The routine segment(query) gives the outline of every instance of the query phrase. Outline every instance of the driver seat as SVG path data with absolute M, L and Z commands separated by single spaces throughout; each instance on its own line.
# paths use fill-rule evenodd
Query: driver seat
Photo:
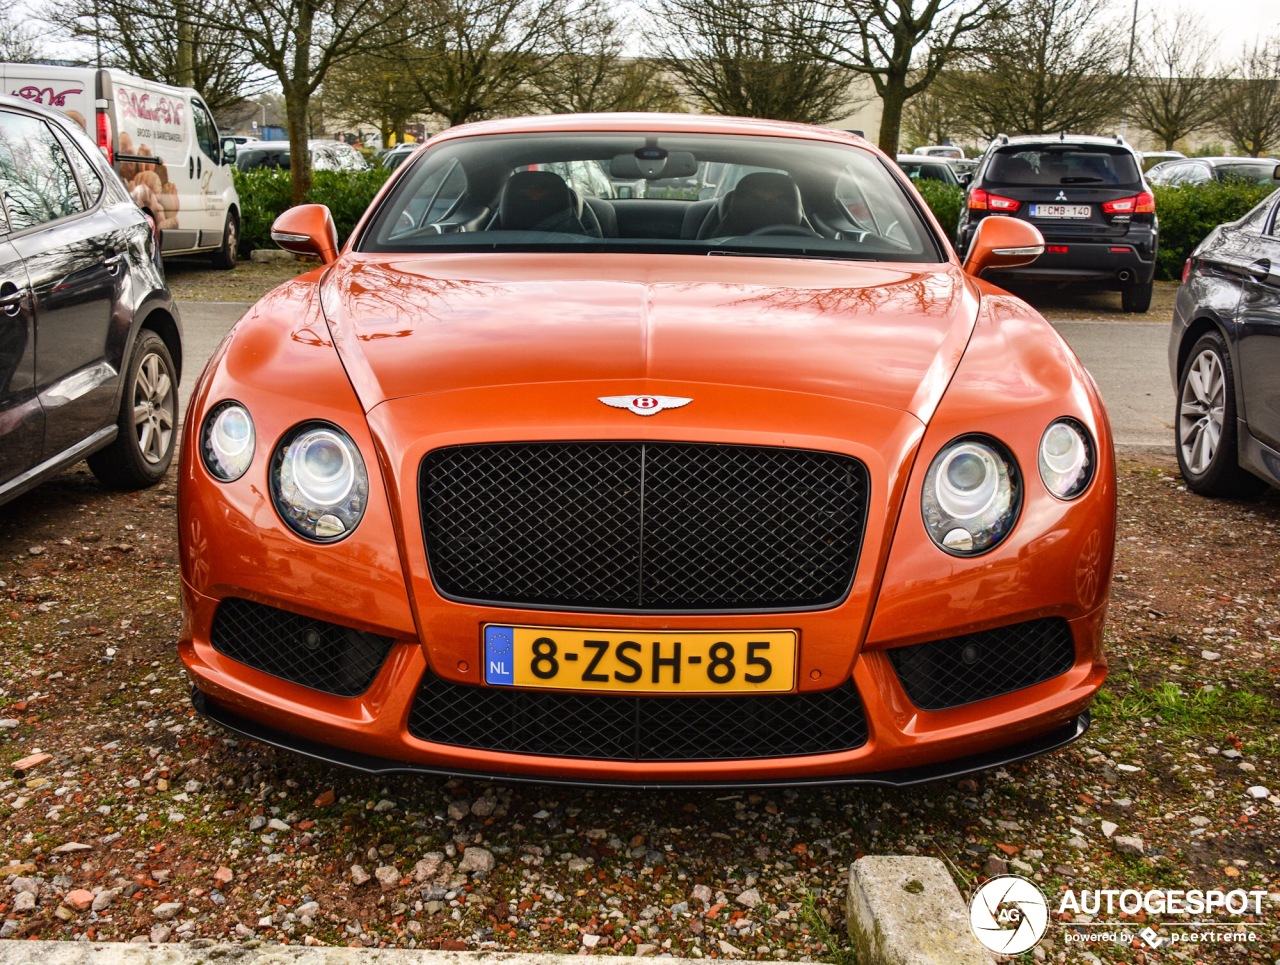
M 557 173 L 537 170 L 521 170 L 511 175 L 502 190 L 496 222 L 491 227 L 505 230 L 586 233 L 582 217 L 582 201 Z
M 743 177 L 728 196 L 724 218 L 715 230 L 716 236 L 744 235 L 761 228 L 772 226 L 808 227 L 798 186 L 788 175 L 770 172 L 754 172 Z

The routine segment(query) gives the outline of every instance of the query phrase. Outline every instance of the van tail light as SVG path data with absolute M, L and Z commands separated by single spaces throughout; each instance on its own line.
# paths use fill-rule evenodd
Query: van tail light
M 111 135 L 106 100 L 95 100 L 96 132 L 97 145 L 107 160 L 109 164 L 115 164 L 111 144 Z
M 1020 201 L 993 194 L 981 188 L 976 188 L 970 194 L 968 204 L 969 210 L 987 210 L 1005 213 L 1014 213 L 1020 208 Z
M 1192 267 L 1192 260 L 1189 256 L 1185 261 L 1180 281 L 1185 284 L 1190 276 Z
M 1144 191 L 1135 196 L 1104 202 L 1100 205 L 1103 213 L 1111 215 L 1122 214 L 1155 213 L 1155 202 L 1153 193 Z

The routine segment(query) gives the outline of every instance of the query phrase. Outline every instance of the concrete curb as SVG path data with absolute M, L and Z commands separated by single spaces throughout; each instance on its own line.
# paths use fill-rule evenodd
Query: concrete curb
M 942 861 L 936 858 L 897 856 L 866 856 L 855 861 L 850 870 L 847 900 L 848 933 L 859 963 L 870 965 L 991 965 L 994 957 L 979 944 L 970 927 L 968 907 Z

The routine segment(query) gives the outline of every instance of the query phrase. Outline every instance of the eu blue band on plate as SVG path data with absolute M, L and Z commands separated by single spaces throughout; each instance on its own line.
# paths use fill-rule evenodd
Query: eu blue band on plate
M 485 681 L 490 685 L 514 685 L 514 665 L 513 632 L 510 626 L 485 626 L 484 652 Z

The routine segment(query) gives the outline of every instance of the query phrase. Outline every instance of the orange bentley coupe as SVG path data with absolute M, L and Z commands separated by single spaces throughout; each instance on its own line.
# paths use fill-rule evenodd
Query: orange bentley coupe
M 289 209 L 272 227 L 280 246 L 319 257 L 318 267 L 268 294 L 234 326 L 206 367 L 191 401 L 179 473 L 184 623 L 179 646 L 199 711 L 235 732 L 321 760 L 378 773 L 416 771 L 550 782 L 696 786 L 818 782 L 913 783 L 990 767 L 1054 749 L 1082 735 L 1106 671 L 1101 641 L 1113 558 L 1116 489 L 1112 437 L 1095 384 L 1065 343 L 1035 310 L 982 280 L 983 270 L 1025 264 L 1042 251 L 1039 231 L 1016 218 L 985 218 L 963 264 L 895 161 L 853 134 L 785 123 L 682 115 L 619 114 L 525 118 L 458 126 L 433 138 L 398 169 L 341 248 L 328 209 L 312 204 Z

